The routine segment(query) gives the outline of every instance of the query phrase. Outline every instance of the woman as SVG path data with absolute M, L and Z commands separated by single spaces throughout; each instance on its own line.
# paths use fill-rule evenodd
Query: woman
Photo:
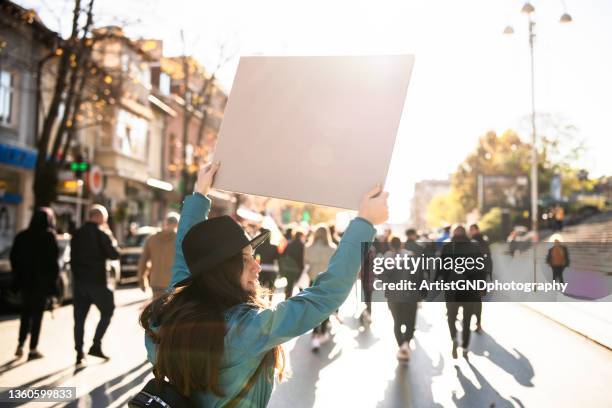
M 385 295 L 387 299 L 388 307 L 391 312 L 394 323 L 394 333 L 398 347 L 396 358 L 400 361 L 409 361 L 411 350 L 409 344 L 413 337 L 415 329 L 418 297 L 419 291 L 412 290 L 408 291 L 386 290 Z M 399 283 L 407 281 L 411 281 L 417 283 L 416 279 L 420 276 L 421 272 L 413 273 L 405 269 L 394 269 L 386 269 L 383 277 L 389 283 Z M 389 243 L 389 250 L 384 254 L 384 258 L 397 259 L 397 257 L 404 258 L 404 256 L 415 256 L 414 253 L 402 248 L 402 243 L 398 237 L 392 237 Z
M 55 223 L 53 211 L 49 208 L 43 207 L 34 212 L 28 228 L 16 235 L 10 254 L 10 259 L 13 276 L 13 288 L 21 294 L 22 304 L 18 345 L 15 355 L 21 358 L 26 338 L 30 334 L 28 361 L 44 357 L 37 348 L 44 310 L 47 302 L 47 298 L 56 294 L 57 288 L 56 284 L 59 272 L 58 255 L 58 248 L 54 229 Z
M 306 266 L 308 264 L 308 276 L 312 285 L 318 275 L 326 270 L 330 259 L 336 250 L 336 245 L 333 244 L 330 232 L 327 226 L 323 225 L 317 228 L 310 241 L 306 247 L 304 257 Z M 318 351 L 321 343 L 327 339 L 329 326 L 329 317 L 318 326 L 314 328 L 312 335 L 312 351 Z
M 181 394 L 189 396 L 194 405 L 201 407 L 265 407 L 271 395 L 275 370 L 280 380 L 283 372 L 284 360 L 281 344 L 317 326 L 345 301 L 355 280 L 360 263 L 360 242 L 371 242 L 375 232 L 372 224 L 384 222 L 387 217 L 387 195 L 378 187 L 367 194 L 361 204 L 358 218 L 353 220 L 329 265 L 327 272 L 320 275 L 313 286 L 279 304 L 274 309 L 265 307 L 262 300 L 264 295 L 258 281 L 259 266 L 253 257 L 253 249 L 267 237 L 261 235 L 249 241 L 240 227 L 227 216 L 206 220 L 211 204 L 207 196 L 219 163 L 201 169 L 194 194 L 185 199 L 177 236 L 175 260 L 171 284 L 175 289 L 155 300 L 144 309 L 140 322 L 145 329 L 148 358 L 153 364 L 156 379 L 167 378 Z
M 259 275 L 259 281 L 261 285 L 269 291 L 269 299 L 271 302 L 275 289 L 275 284 L 278 274 L 278 259 L 279 255 L 278 250 L 278 246 L 272 244 L 266 239 L 255 251 L 255 256 L 261 267 L 261 271 Z M 270 230 L 261 227 L 260 234 L 270 235 Z

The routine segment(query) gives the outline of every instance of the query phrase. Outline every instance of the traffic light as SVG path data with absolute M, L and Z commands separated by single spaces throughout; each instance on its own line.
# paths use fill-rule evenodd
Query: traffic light
M 83 173 L 87 172 L 89 168 L 89 163 L 83 161 L 82 157 L 78 156 L 75 161 L 71 162 L 70 164 L 70 168 L 72 172 L 74 172 L 77 179 L 81 179 L 83 175 Z

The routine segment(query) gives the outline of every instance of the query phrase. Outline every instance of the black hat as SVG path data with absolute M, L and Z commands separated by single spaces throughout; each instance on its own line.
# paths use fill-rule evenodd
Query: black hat
M 254 249 L 269 237 L 270 232 L 263 232 L 251 240 L 240 226 L 230 216 L 222 216 L 204 221 L 194 225 L 185 235 L 182 244 L 183 255 L 192 276 L 175 284 L 174 287 L 180 287 L 189 284 L 192 278 L 213 268 L 235 255 L 241 252 L 244 247 L 251 245 Z

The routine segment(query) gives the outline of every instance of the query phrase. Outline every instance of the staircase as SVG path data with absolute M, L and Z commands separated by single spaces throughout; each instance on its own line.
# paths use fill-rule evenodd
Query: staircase
M 561 234 L 565 242 L 598 243 L 612 243 L 612 212 L 607 212 L 590 217 L 582 223 L 576 225 L 565 227 Z

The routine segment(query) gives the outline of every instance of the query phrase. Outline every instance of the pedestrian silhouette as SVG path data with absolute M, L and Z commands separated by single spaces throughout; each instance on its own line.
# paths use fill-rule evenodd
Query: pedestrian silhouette
M 170 211 L 166 216 L 162 230 L 148 238 L 143 247 L 143 251 L 138 263 L 138 278 L 140 288 L 144 291 L 148 285 L 151 287 L 154 298 L 163 294 L 169 283 L 171 278 L 171 270 L 174 258 L 176 235 L 179 219 L 179 214 Z
M 554 241 L 552 248 L 550 248 L 547 254 L 546 262 L 551 268 L 553 272 L 553 280 L 564 284 L 563 272 L 570 264 L 569 252 L 566 246 L 562 245 L 561 242 L 560 237 L 557 237 Z
M 457 261 L 461 258 L 469 258 L 476 259 L 480 254 L 480 250 L 477 244 L 468 238 L 464 227 L 460 225 L 454 228 L 451 240 L 443 246 L 441 253 L 443 267 L 441 271 L 444 282 L 473 281 L 485 278 L 483 272 L 473 268 L 467 269 L 460 273 L 452 267 L 446 267 L 446 265 L 459 265 Z M 445 296 L 447 311 L 447 318 L 449 330 L 453 344 L 452 347 L 452 354 L 453 358 L 457 358 L 457 352 L 458 344 L 456 339 L 457 333 L 456 322 L 459 309 L 461 308 L 463 312 L 462 343 L 463 355 L 466 359 L 468 355 L 468 348 L 470 340 L 470 328 L 471 316 L 476 314 L 481 305 L 481 294 L 476 290 L 467 287 L 465 290 L 445 290 Z M 449 260 L 453 262 L 446 262 Z
M 334 253 L 336 249 L 336 245 L 332 242 L 332 238 L 329 230 L 327 226 L 321 224 L 315 231 L 305 249 L 305 256 L 304 254 L 305 263 L 308 267 L 308 275 L 311 286 L 319 274 L 325 271 L 331 257 Z M 325 342 L 328 338 L 329 334 L 330 324 L 329 317 L 318 326 L 313 329 L 311 344 L 313 351 L 318 351 L 320 344 Z
M 13 276 L 13 289 L 19 292 L 21 296 L 21 314 L 18 345 L 15 355 L 20 358 L 23 354 L 23 349 L 27 336 L 30 335 L 28 361 L 44 357 L 37 349 L 44 311 L 49 297 L 57 294 L 57 282 L 59 271 L 58 257 L 59 252 L 54 229 L 55 224 L 53 211 L 46 206 L 35 211 L 32 217 L 28 228 L 16 235 L 10 254 L 10 260 Z
M 492 275 L 493 265 L 489 243 L 488 241 L 481 232 L 479 226 L 476 224 L 472 224 L 469 228 L 469 234 L 471 239 L 476 242 L 480 250 L 480 254 L 484 259 L 485 268 L 484 275 L 492 281 Z M 481 320 L 482 310 L 482 301 L 476 304 L 476 330 L 479 334 L 482 330 Z M 486 293 L 482 293 L 483 297 Z
M 93 205 L 89 211 L 88 221 L 73 235 L 71 242 L 71 265 L 73 274 L 74 296 L 74 335 L 77 365 L 81 364 L 84 357 L 83 349 L 84 326 L 87 315 L 92 304 L 96 306 L 100 312 L 101 317 L 96 329 L 92 346 L 89 351 L 90 355 L 105 359 L 110 358 L 103 353 L 101 346 L 102 339 L 110 323 L 115 308 L 113 291 L 107 286 L 106 260 L 111 259 L 118 259 L 119 255 L 115 241 L 110 231 L 106 226 L 108 215 L 106 208 L 100 205 Z
M 417 289 L 411 290 L 393 290 L 387 289 L 384 294 L 387 299 L 388 308 L 391 312 L 394 323 L 394 333 L 399 349 L 396 356 L 399 361 L 408 361 L 410 358 L 411 350 L 409 345 L 414 335 L 418 302 L 421 298 L 421 293 L 418 289 L 423 279 L 422 270 L 421 268 L 415 271 L 404 269 L 399 269 L 393 268 L 385 270 L 383 274 L 383 279 L 388 285 L 392 283 L 396 285 L 403 282 L 410 282 L 416 285 Z M 385 253 L 383 257 L 394 259 L 398 256 L 403 257 L 420 257 L 424 250 L 416 243 L 416 233 L 411 233 L 408 239 L 410 242 L 410 250 L 402 248 L 402 243 L 398 237 L 392 237 L 389 244 L 390 250 Z

